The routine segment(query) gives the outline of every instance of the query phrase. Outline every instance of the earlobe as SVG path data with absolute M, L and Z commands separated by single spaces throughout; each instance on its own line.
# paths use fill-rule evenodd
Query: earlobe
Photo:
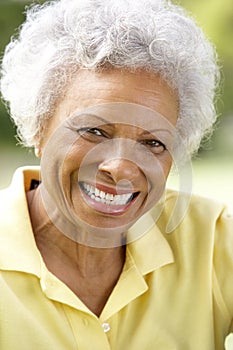
M 34 151 L 35 155 L 37 158 L 41 158 L 41 149 L 36 147 L 35 147 Z

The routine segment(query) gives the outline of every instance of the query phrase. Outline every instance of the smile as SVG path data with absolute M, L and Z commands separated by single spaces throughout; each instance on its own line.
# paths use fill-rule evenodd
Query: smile
M 117 194 L 115 195 L 111 193 L 105 192 L 91 185 L 84 182 L 80 183 L 80 186 L 87 196 L 91 197 L 90 198 L 98 203 L 102 203 L 106 205 L 115 206 L 124 206 L 130 203 L 139 193 L 140 192 Z

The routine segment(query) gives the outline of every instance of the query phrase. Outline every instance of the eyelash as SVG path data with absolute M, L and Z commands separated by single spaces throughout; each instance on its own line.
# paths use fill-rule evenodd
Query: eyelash
M 147 139 L 149 140 L 145 140 L 141 142 L 142 144 L 150 146 L 152 148 L 163 147 L 164 151 L 165 150 L 167 149 L 165 145 L 160 141 L 155 139 Z
M 101 130 L 101 129 L 96 128 L 92 128 L 87 131 L 94 134 L 97 136 L 105 136 L 106 138 L 106 133 Z
M 103 130 L 102 130 L 98 128 L 91 128 L 85 127 L 78 130 L 79 135 L 80 134 L 88 133 L 92 134 L 96 136 L 100 136 L 107 137 L 106 131 L 105 133 Z
M 104 137 L 109 138 L 109 136 L 106 132 L 101 129 L 97 128 L 90 128 L 86 127 L 78 130 L 78 133 L 82 135 L 83 134 L 88 133 L 98 137 Z M 160 141 L 156 139 L 146 139 L 140 142 L 140 143 L 152 149 L 157 149 L 161 147 L 163 148 L 163 151 L 157 153 L 161 153 L 167 149 L 165 145 L 165 144 Z

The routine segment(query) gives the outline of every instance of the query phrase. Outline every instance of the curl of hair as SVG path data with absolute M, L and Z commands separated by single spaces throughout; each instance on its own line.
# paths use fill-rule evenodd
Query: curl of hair
M 203 137 L 209 134 L 216 119 L 216 113 L 214 105 L 214 98 L 219 80 L 219 70 L 215 50 L 192 18 L 180 7 L 166 0 L 56 0 L 47 2 L 43 5 L 34 5 L 27 9 L 26 20 L 22 26 L 17 38 L 13 38 L 6 48 L 1 67 L 1 90 L 3 98 L 8 104 L 11 115 L 18 129 L 18 134 L 25 146 L 34 146 L 38 143 L 47 119 L 52 117 L 57 100 L 64 94 L 67 85 L 77 70 L 82 68 L 95 69 L 101 69 L 110 66 L 117 68 L 132 70 L 141 69 L 158 74 L 174 89 L 178 91 L 179 101 L 179 117 L 177 127 L 178 133 L 190 155 L 196 152 Z

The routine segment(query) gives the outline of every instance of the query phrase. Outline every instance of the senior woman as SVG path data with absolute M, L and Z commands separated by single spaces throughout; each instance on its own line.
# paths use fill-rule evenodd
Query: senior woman
M 233 221 L 222 205 L 197 197 L 165 190 L 166 181 L 172 165 L 180 169 L 180 164 L 198 149 L 202 137 L 209 133 L 215 120 L 214 97 L 219 75 L 214 49 L 194 22 L 182 8 L 164 0 L 127 1 L 97 0 L 57 0 L 30 7 L 17 39 L 13 39 L 6 49 L 2 64 L 1 90 L 24 146 L 34 147 L 42 167 L 25 167 L 17 170 L 10 187 L 1 193 L 0 298 L 0 349 L 5 350 L 52 350 L 84 349 L 113 350 L 189 349 L 202 350 L 224 349 L 224 339 L 232 331 L 233 307 Z M 190 179 L 186 175 L 181 182 L 190 185 Z

